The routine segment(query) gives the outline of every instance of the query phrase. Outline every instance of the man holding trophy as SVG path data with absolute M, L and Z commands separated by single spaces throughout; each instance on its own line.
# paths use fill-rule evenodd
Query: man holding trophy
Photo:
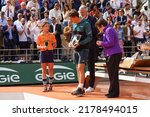
M 88 58 L 89 49 L 89 45 L 92 39 L 92 35 L 91 26 L 89 22 L 85 19 L 83 19 L 83 20 L 79 18 L 79 13 L 75 10 L 74 9 L 70 11 L 69 16 L 71 22 L 73 23 L 72 28 L 72 35 L 71 39 L 69 43 L 69 47 L 73 48 L 74 50 L 73 56 L 73 60 L 76 65 L 77 74 L 78 80 L 78 85 L 76 89 L 72 91 L 71 95 L 82 96 L 83 96 L 84 92 L 85 92 L 83 88 L 85 77 L 85 66 L 87 62 Z

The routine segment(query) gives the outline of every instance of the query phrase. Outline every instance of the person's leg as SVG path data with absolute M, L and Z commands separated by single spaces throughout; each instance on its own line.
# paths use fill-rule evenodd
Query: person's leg
M 90 75 L 89 80 L 85 80 L 85 85 L 84 83 L 85 86 L 83 87 L 87 87 L 86 84 L 88 83 L 88 88 L 84 91 L 86 92 L 90 92 L 94 91 L 95 76 L 95 56 L 96 52 L 95 54 L 95 49 L 93 48 L 89 50 L 88 61 L 88 70 L 90 74 L 89 73 L 89 77 Z
M 82 96 L 84 93 L 85 92 L 83 88 L 85 77 L 85 70 L 84 72 L 85 68 L 85 65 L 87 61 L 88 57 L 88 53 L 89 51 L 85 49 L 86 50 L 82 50 L 79 52 L 75 52 L 74 55 L 74 62 L 76 63 L 76 67 L 78 79 L 78 85 L 77 89 L 75 89 L 72 93 L 73 95 Z
M 93 88 L 94 88 L 95 76 L 95 51 L 96 50 L 92 49 L 89 51 L 88 62 L 88 69 L 90 72 L 89 86 Z
M 48 67 L 49 69 L 48 70 L 49 74 L 49 78 L 47 80 L 48 87 L 48 91 L 51 91 L 52 90 L 52 86 L 54 79 L 53 73 L 54 75 L 53 70 L 54 63 L 48 63 Z
M 78 64 L 77 66 L 78 80 L 79 84 L 78 87 L 83 88 L 85 77 L 85 71 L 84 73 L 85 64 Z
M 109 77 L 110 83 L 108 94 L 107 98 L 108 96 L 111 97 L 118 97 L 119 95 L 119 78 L 118 73 L 119 69 L 119 65 L 122 55 L 123 54 L 116 54 L 114 55 L 113 55 L 107 58 L 106 62 L 107 64 L 107 68 Z
M 46 68 L 47 64 L 45 63 L 41 63 L 42 73 L 42 77 L 44 89 L 43 92 L 46 92 L 47 90 L 47 81 L 46 72 Z

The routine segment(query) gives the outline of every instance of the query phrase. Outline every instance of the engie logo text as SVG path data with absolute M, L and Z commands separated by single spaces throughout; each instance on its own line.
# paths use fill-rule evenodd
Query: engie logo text
M 0 67 L 0 83 L 7 83 L 5 82 L 10 83 L 12 83 L 10 82 L 16 83 L 20 82 L 20 78 L 19 74 L 18 76 L 19 72 L 13 69 L 8 68 L 4 67 Z M 7 74 L 6 75 L 6 73 L 7 73 Z
M 54 78 L 56 81 L 65 80 L 74 80 L 75 78 L 75 74 L 73 69 L 65 66 L 59 65 L 54 65 Z M 42 81 L 42 69 L 40 68 L 36 70 L 35 69 L 36 77 L 35 75 L 36 80 L 41 81 Z M 47 77 L 49 77 L 49 74 L 47 74 Z M 48 71 L 48 68 L 47 69 Z

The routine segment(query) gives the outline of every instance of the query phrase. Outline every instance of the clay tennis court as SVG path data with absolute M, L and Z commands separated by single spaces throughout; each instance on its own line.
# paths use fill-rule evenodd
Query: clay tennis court
M 146 100 L 150 99 L 150 94 L 149 92 L 150 86 L 148 83 L 144 83 L 128 81 L 120 81 L 120 97 L 118 98 L 106 98 L 105 95 L 107 92 L 108 87 L 109 83 L 108 79 L 98 78 L 94 92 L 90 93 L 84 93 L 86 94 L 82 97 L 77 97 L 73 95 L 71 95 L 71 91 L 77 86 L 77 83 L 73 83 L 55 84 L 53 86 L 53 91 L 49 92 L 42 92 L 43 88 L 42 85 L 33 85 L 15 86 L 1 86 L 0 89 L 0 94 L 1 99 L 13 99 L 11 100 L 18 99 L 16 98 L 18 97 L 14 98 L 8 95 L 14 93 L 27 93 L 32 94 L 38 96 L 46 97 L 48 99 L 68 100 Z M 3 94 L 7 95 L 7 97 L 2 96 Z M 31 99 L 39 99 L 35 97 Z

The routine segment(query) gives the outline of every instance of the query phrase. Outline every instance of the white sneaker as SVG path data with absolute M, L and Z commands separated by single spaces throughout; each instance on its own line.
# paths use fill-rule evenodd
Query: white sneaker
M 95 91 L 94 90 L 94 88 L 90 87 L 89 87 L 84 91 L 87 93 Z

